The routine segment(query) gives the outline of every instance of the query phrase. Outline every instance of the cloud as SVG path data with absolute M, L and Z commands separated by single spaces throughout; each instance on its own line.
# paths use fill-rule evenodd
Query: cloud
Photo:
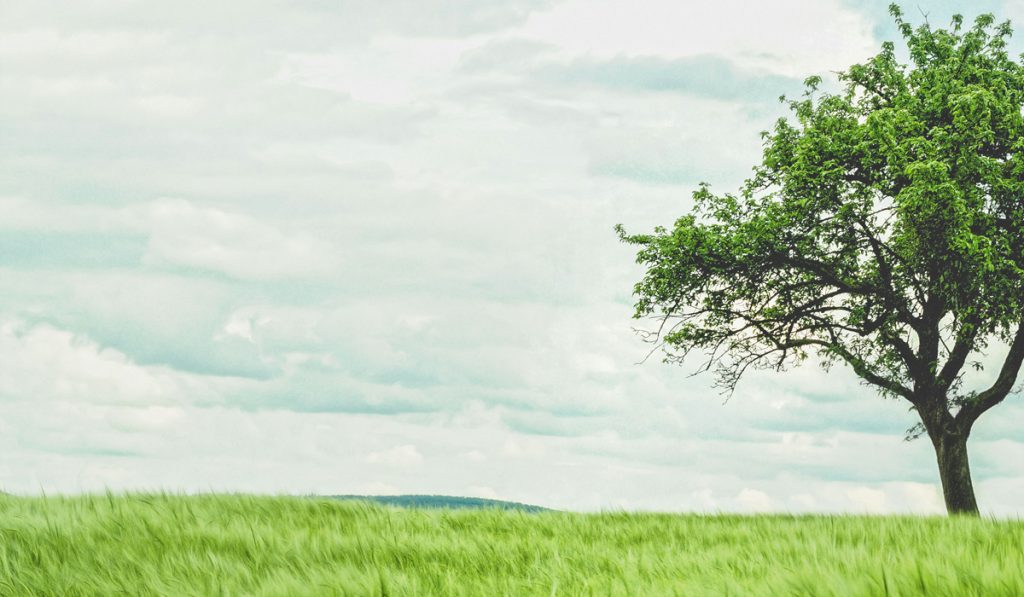
M 142 367 L 130 361 L 123 353 L 101 347 L 88 338 L 45 325 L 30 326 L 16 319 L 5 319 L 0 326 L 0 354 L 10 369 L 0 382 L 0 395 L 9 400 L 38 400 L 85 401 L 106 404 L 153 406 L 175 403 L 191 392 L 197 398 L 216 391 L 197 377 L 184 376 L 167 368 Z
M 8 66 L 0 80 L 0 89 L 7 99 L 0 108 L 5 133 L 0 158 L 5 164 L 0 179 L 5 191 L 25 198 L 120 205 L 168 196 L 204 200 L 214 197 L 248 200 L 254 196 L 326 195 L 351 173 L 324 160 L 324 146 L 340 143 L 397 143 L 418 135 L 421 126 L 432 118 L 432 107 L 422 104 L 388 106 L 352 99 L 351 94 L 314 89 L 294 83 L 287 74 L 290 52 L 302 47 L 263 45 L 258 37 L 198 39 L 174 29 L 155 31 L 109 30 L 111 22 L 89 25 L 72 22 L 62 31 L 51 20 L 48 27 L 15 30 L 15 37 L 0 49 L 0 58 Z M 13 13 L 5 26 L 14 27 L 20 16 Z M 286 10 L 281 18 L 295 16 Z
M 599 62 L 591 58 L 578 58 L 563 66 L 547 66 L 540 73 L 544 78 L 564 82 L 594 85 L 616 89 L 644 91 L 680 92 L 720 99 L 760 102 L 773 101 L 780 95 L 802 90 L 802 79 L 763 72 L 742 70 L 723 57 L 712 55 L 701 55 L 675 59 L 668 59 L 656 56 L 619 56 Z
M 519 38 L 504 38 L 490 41 L 482 45 L 462 51 L 459 57 L 459 70 L 470 74 L 521 75 L 535 68 L 539 59 L 549 55 L 558 48 L 554 44 Z
M 769 512 L 773 510 L 774 504 L 770 496 L 764 492 L 759 490 L 748 488 L 744 488 L 736 495 L 735 500 L 745 511 L 760 512 Z
M 146 243 L 145 237 L 137 234 L 112 234 L 51 232 L 34 230 L 30 231 L 0 231 L 0 266 L 37 269 L 84 269 L 135 266 L 142 260 Z
M 285 6 L 274 0 L 256 0 L 242 10 L 228 5 L 213 7 L 197 0 L 184 0 L 173 7 L 128 6 L 116 0 L 86 0 L 69 9 L 58 2 L 41 2 L 5 10 L 5 20 L 10 27 L 22 27 L 39 23 L 43 15 L 50 16 L 48 22 L 65 28 L 101 29 L 105 32 L 123 29 L 147 31 L 167 31 L 205 41 L 212 39 L 244 40 L 248 38 L 275 45 L 313 46 L 362 44 L 376 36 L 399 34 L 440 38 L 494 32 L 520 23 L 534 11 L 550 5 L 551 0 L 458 0 L 441 5 L 402 0 L 385 5 L 369 0 L 346 0 L 342 2 L 304 2 Z M 203 15 L 203 21 L 196 23 L 195 15 Z
M 423 457 L 414 445 L 406 444 L 381 452 L 372 452 L 367 455 L 366 460 L 368 463 L 402 467 L 417 465 L 423 462 Z
M 143 457 L 152 452 L 152 435 L 176 427 L 183 419 L 185 410 L 191 403 L 214 400 L 223 393 L 242 388 L 245 384 L 237 380 L 192 375 L 166 367 L 138 365 L 121 352 L 100 346 L 90 338 L 46 325 L 33 325 L 7 316 L 0 321 L 0 357 L 8 368 L 0 383 L 0 410 L 5 421 L 19 423 L 2 430 L 6 442 L 14 442 L 7 449 L 27 453 L 57 454 L 64 458 L 107 458 L 114 459 Z
M 236 339 L 215 339 L 231 312 L 234 300 L 231 282 L 177 274 L 114 270 L 71 271 L 65 272 L 8 269 L 1 270 L 9 291 L 0 300 L 0 311 L 32 324 L 44 324 L 90 338 L 102 347 L 116 349 L 138 364 L 167 366 L 181 371 L 206 375 L 263 378 L 269 374 L 269 367 L 252 344 Z
M 313 277 L 330 274 L 338 261 L 337 250 L 326 241 L 307 235 L 283 233 L 274 227 L 254 218 L 209 208 L 197 207 L 184 200 L 164 200 L 147 206 L 152 231 L 144 260 L 151 264 L 162 265 L 166 264 L 218 271 L 242 279 L 269 279 Z
M 613 0 L 573 0 L 534 14 L 522 28 L 514 31 L 518 36 L 558 45 L 567 54 L 607 59 L 617 56 L 660 56 L 669 60 L 705 54 L 724 56 L 743 66 L 762 68 L 785 77 L 803 77 L 822 71 L 848 66 L 877 51 L 872 42 L 868 20 L 860 13 L 834 1 L 810 3 L 795 0 L 752 4 L 738 0 L 706 4 L 683 3 L 646 0 L 627 4 Z
M 757 163 L 761 144 L 756 132 L 762 122 L 760 118 L 754 118 L 740 105 L 696 99 L 667 101 L 646 98 L 630 104 L 630 124 L 626 126 L 607 126 L 593 129 L 587 135 L 589 159 L 588 170 L 595 176 L 621 178 L 650 185 L 688 185 L 692 188 L 702 181 L 728 188 L 733 187 L 750 173 L 750 168 Z M 647 104 L 650 109 L 643 112 L 642 104 Z

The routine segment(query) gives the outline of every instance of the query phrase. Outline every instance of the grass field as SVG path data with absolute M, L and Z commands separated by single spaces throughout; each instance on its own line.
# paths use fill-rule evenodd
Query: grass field
M 400 510 L 361 503 L 299 498 L 222 495 L 198 496 L 149 495 L 28 498 L 0 495 L 0 595 L 472 595 L 476 596 L 533 595 L 1024 595 L 1024 522 L 938 518 L 826 516 L 710 516 L 612 513 L 586 514 L 495 511 Z

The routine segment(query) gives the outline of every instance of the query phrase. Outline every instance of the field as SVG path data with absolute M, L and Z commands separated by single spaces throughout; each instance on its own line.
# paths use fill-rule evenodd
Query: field
M 619 513 L 577 514 L 555 512 L 402 510 L 364 503 L 288 497 L 143 495 L 28 498 L 0 494 L 0 595 L 472 595 L 477 596 L 526 595 L 1024 595 L 1024 522 L 938 518 L 825 516 L 715 516 Z

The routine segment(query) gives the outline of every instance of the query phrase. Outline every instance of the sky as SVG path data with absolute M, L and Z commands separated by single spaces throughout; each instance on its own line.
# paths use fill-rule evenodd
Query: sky
M 0 16 L 0 490 L 22 494 L 149 490 L 286 494 L 448 494 L 511 500 L 570 510 L 942 513 L 934 451 L 926 439 L 905 443 L 903 432 L 916 421 L 905 403 L 880 398 L 844 369 L 803 368 L 746 377 L 729 401 L 693 366 L 663 365 L 634 331 L 632 286 L 642 276 L 633 248 L 616 240 L 615 223 L 637 232 L 672 223 L 692 207 L 690 194 L 702 180 L 721 192 L 737 188 L 761 155 L 760 133 L 786 112 L 777 97 L 800 95 L 804 78 L 819 74 L 834 87 L 834 73 L 877 54 L 882 41 L 898 39 L 883 2 L 693 0 L 255 0 L 247 2 L 101 0 L 4 2 Z M 1004 517 L 1024 513 L 1024 401 L 1016 395 L 979 421 L 969 445 L 981 511 Z M 909 21 L 944 26 L 952 14 L 986 12 L 1024 24 L 1024 0 L 921 2 L 904 7 Z

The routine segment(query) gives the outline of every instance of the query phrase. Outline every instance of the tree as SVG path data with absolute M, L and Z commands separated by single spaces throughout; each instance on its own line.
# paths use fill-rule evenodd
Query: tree
M 879 54 L 838 74 L 838 93 L 819 92 L 821 77 L 808 77 L 802 99 L 785 101 L 796 121 L 779 118 L 772 131 L 763 131 L 763 159 L 737 193 L 716 194 L 703 182 L 693 194 L 695 208 L 668 230 L 660 226 L 651 234 L 628 234 L 617 225 L 620 240 L 638 246 L 637 262 L 647 270 L 635 287 L 635 318 L 653 317 L 660 325 L 646 336 L 664 350 L 664 361 L 678 363 L 689 354 L 704 354 L 701 371 L 716 369 L 719 385 L 731 393 L 745 372 L 753 368 L 784 370 L 815 355 L 826 368 L 841 362 L 884 396 L 908 401 L 920 419 L 907 438 L 927 434 L 934 446 L 946 506 L 949 513 L 977 514 L 966 443 L 976 420 L 1011 394 L 1024 354 L 1024 68 L 1007 55 L 1010 22 L 996 25 L 993 15 L 981 15 L 968 30 L 958 14 L 947 29 L 908 25 L 897 4 L 889 7 L 909 51 L 909 65 L 898 61 L 893 42 L 884 43 Z M 984 367 L 979 358 L 992 348 L 1006 351 L 995 375 L 965 373 Z

